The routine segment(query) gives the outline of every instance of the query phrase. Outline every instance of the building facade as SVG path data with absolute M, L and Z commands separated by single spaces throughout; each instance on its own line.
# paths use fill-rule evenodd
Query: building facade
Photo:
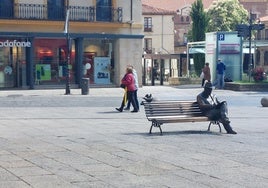
M 123 0 L 79 0 L 79 3 L 75 0 L 1 0 L 0 7 L 0 88 L 40 88 L 53 85 L 64 86 L 68 80 L 73 87 L 80 87 L 83 78 L 89 78 L 90 84 L 98 86 L 119 85 L 121 79 L 125 73 L 125 69 L 127 65 L 132 64 L 135 68 L 140 76 L 142 69 L 140 62 L 142 55 L 142 41 L 143 37 L 142 24 L 141 2 L 134 0 L 127 1 Z
M 268 15 L 268 0 L 239 0 L 240 4 L 242 4 L 245 9 L 249 11 L 247 12 L 251 12 L 253 13 L 255 18 L 258 18 L 263 17 Z
M 172 68 L 172 57 L 174 53 L 174 26 L 173 17 L 176 12 L 158 8 L 143 4 L 143 11 L 142 11 L 144 27 L 144 39 L 143 48 L 144 52 L 143 69 L 143 74 L 144 78 L 143 80 L 143 84 L 148 85 L 154 85 L 158 80 L 162 86 L 164 81 L 168 81 L 168 77 L 170 76 Z M 174 67 L 177 68 L 177 66 Z
M 254 24 L 262 23 L 265 24 L 265 28 L 262 30 L 251 32 L 253 33 L 252 40 L 252 48 L 254 48 L 251 53 L 253 54 L 253 68 L 256 67 L 263 67 L 266 72 L 268 71 L 268 28 L 268 23 L 267 19 L 268 11 L 268 1 L 266 0 L 239 0 L 240 4 L 242 4 L 244 8 L 248 11 L 249 15 L 249 17 L 251 13 L 251 17 Z M 243 57 L 243 68 L 244 72 L 248 72 L 249 63 L 248 65 L 249 61 L 250 55 L 249 57 L 248 51 Z M 246 40 L 244 41 L 245 45 L 243 46 L 248 46 L 248 41 Z
M 196 0 L 189 0 L 182 2 L 175 0 L 169 0 L 165 1 L 159 0 L 142 0 L 143 4 L 143 17 L 145 25 L 144 26 L 144 45 L 145 59 L 143 62 L 145 75 L 144 78 L 144 83 L 149 84 L 152 79 L 153 72 L 150 68 L 156 66 L 158 73 L 157 78 L 159 78 L 161 83 L 161 77 L 164 81 L 168 81 L 172 85 L 171 77 L 175 78 L 180 77 L 185 77 L 189 75 L 189 71 L 188 70 L 190 66 L 187 62 L 187 46 L 188 40 L 187 36 L 189 31 L 191 28 L 191 21 L 190 12 L 192 3 Z M 203 2 L 206 9 L 213 1 L 213 0 L 204 0 Z M 151 22 L 152 29 L 148 28 Z M 150 21 L 146 20 L 151 19 Z M 149 67 L 149 69 L 145 67 Z
M 197 53 L 192 50 L 192 52 L 188 51 L 187 46 L 188 41 L 186 36 L 191 28 L 192 21 L 190 15 L 191 6 L 194 0 L 189 0 L 182 2 L 175 0 L 169 0 L 165 1 L 159 0 L 142 0 L 143 4 L 143 8 L 146 4 L 146 6 L 152 7 L 151 10 L 163 9 L 163 12 L 173 11 L 174 13 L 173 17 L 174 25 L 174 46 L 174 55 L 176 53 L 177 63 L 171 63 L 170 76 L 173 77 L 179 76 L 180 77 L 188 76 L 188 72 L 193 62 L 188 60 L 187 59 L 186 54 L 188 55 L 191 53 Z M 256 49 L 250 52 L 254 54 L 254 66 L 264 67 L 265 70 L 268 71 L 268 53 L 267 46 L 268 48 L 267 37 L 268 36 L 267 21 L 268 5 L 267 0 L 239 0 L 239 1 L 249 13 L 251 12 L 255 23 L 259 20 L 266 25 L 264 30 L 252 32 L 256 36 L 253 36 L 252 46 Z M 245 52 L 243 55 L 243 69 L 245 73 L 247 71 L 248 67 L 249 52 Z M 203 0 L 204 9 L 207 10 L 211 6 L 216 4 L 218 0 Z M 156 43 L 152 42 L 152 52 L 154 52 L 157 47 Z M 145 40 L 148 36 L 148 34 L 154 35 L 154 33 L 149 33 L 145 30 Z M 248 41 L 244 41 L 245 49 L 248 45 Z M 163 27 L 168 28 L 168 22 L 165 22 L 166 26 Z M 148 16 L 144 14 L 146 12 L 143 12 L 143 17 Z M 153 55 L 154 58 L 158 58 L 157 56 Z M 168 43 L 164 45 L 172 45 Z M 145 45 L 151 43 L 145 43 L 144 47 Z M 165 57 L 162 55 L 163 59 Z

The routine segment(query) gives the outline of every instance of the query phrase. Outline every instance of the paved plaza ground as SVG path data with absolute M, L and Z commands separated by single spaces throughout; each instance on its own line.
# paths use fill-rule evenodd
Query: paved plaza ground
M 122 88 L 90 88 L 89 95 L 81 95 L 80 89 L 71 89 L 71 95 L 64 95 L 64 89 L 50 90 L 22 90 L 0 91 L 0 188 L 88 188 L 92 187 L 131 188 L 149 187 L 194 188 L 231 188 L 259 188 L 268 187 L 268 107 L 262 107 L 260 101 L 262 97 L 268 96 L 268 92 L 239 92 L 224 90 L 214 90 L 219 99 L 228 101 L 230 121 L 237 135 L 227 135 L 224 130 L 220 134 L 217 127 L 213 127 L 211 132 L 207 132 L 208 122 L 171 124 L 162 125 L 163 136 L 159 136 L 159 132 L 156 128 L 153 135 L 148 134 L 150 125 L 145 116 L 142 105 L 139 113 L 131 113 L 127 111 L 120 113 L 114 110 L 120 105 L 123 93 Z M 161 86 L 145 86 L 139 89 L 138 93 L 140 101 L 145 94 L 150 93 L 159 100 L 195 100 L 195 96 L 202 91 L 201 87 L 196 85 L 175 87 Z

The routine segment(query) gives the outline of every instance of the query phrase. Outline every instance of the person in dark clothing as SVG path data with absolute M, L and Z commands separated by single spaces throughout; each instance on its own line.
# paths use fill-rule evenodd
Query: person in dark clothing
M 204 91 L 200 93 L 197 97 L 197 102 L 201 110 L 209 119 L 209 120 L 216 121 L 220 121 L 223 125 L 228 135 L 229 134 L 237 134 L 232 128 L 230 125 L 230 121 L 228 117 L 228 112 L 227 105 L 226 101 L 220 102 L 219 102 L 217 98 L 213 98 L 211 95 L 212 91 L 212 86 L 211 82 L 206 82 L 204 87 Z
M 218 59 L 217 68 L 216 66 L 217 76 L 217 82 L 213 85 L 216 86 L 217 89 L 223 89 L 225 84 L 224 81 L 225 72 L 226 68 L 225 64 L 223 63 L 221 59 Z

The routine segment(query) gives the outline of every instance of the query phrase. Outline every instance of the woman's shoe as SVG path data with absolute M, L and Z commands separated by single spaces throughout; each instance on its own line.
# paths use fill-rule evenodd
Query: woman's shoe
M 117 111 L 121 112 L 124 111 L 120 108 L 116 108 Z
M 135 110 L 131 111 L 131 113 L 135 113 L 139 111 L 138 110 Z

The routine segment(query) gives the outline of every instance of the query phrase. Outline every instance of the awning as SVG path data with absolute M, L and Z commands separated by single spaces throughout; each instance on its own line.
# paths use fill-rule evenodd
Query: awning
M 189 54 L 203 53 L 207 53 L 205 51 L 205 48 L 189 48 Z M 243 54 L 249 54 L 249 48 L 243 48 Z M 255 49 L 253 48 L 251 48 L 251 53 L 255 53 Z
M 203 53 L 205 53 L 205 48 L 189 48 L 189 54 Z

